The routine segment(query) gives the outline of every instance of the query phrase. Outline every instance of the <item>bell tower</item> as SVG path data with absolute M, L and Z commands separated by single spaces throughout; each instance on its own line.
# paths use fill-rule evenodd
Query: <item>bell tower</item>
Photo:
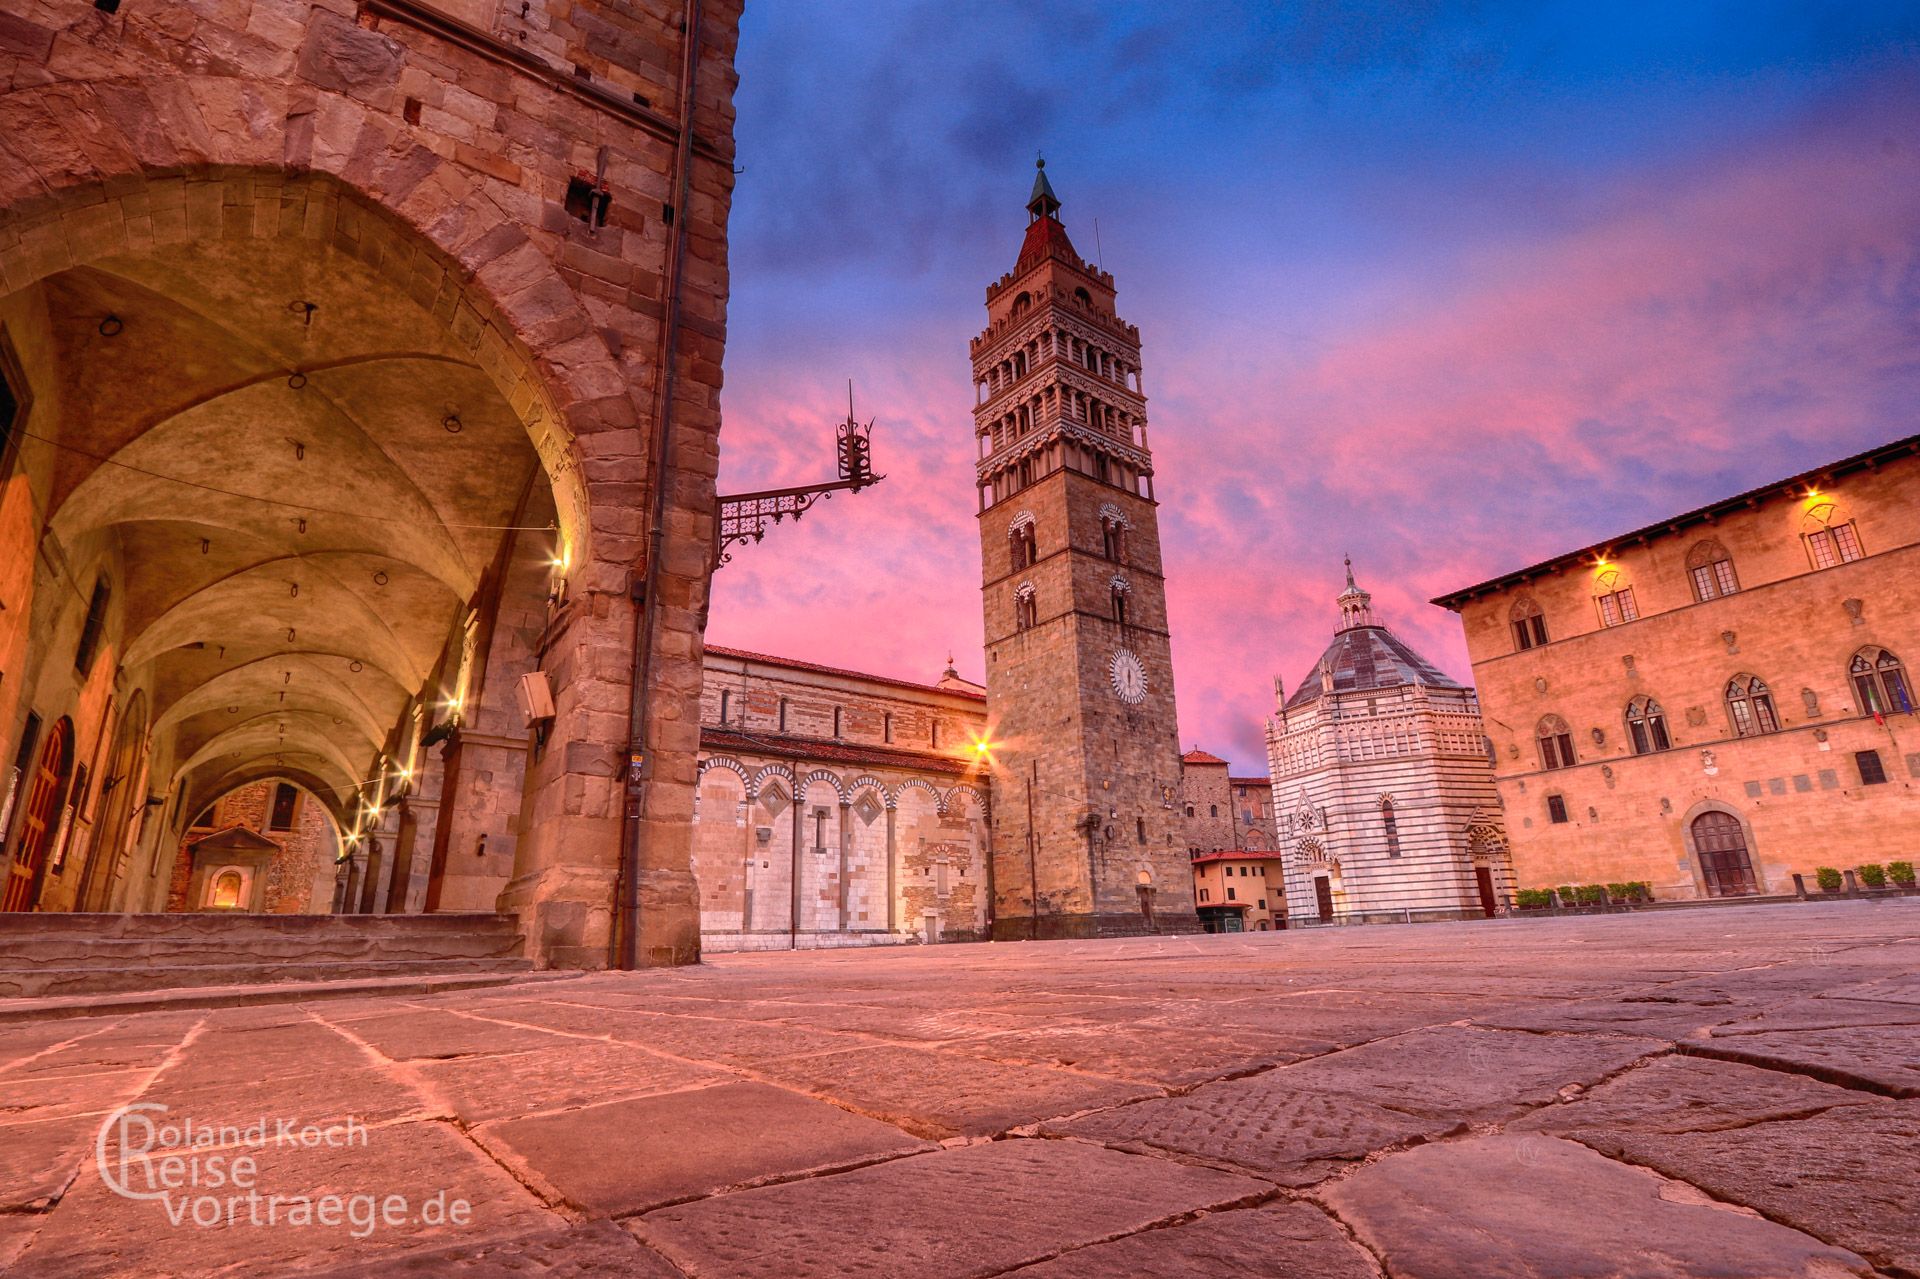
M 1190 865 L 1178 818 L 1180 763 L 1169 638 L 1137 328 L 1116 316 L 1114 277 L 1081 259 L 1059 217 L 1060 203 L 1040 161 L 1028 206 L 1029 222 L 1014 269 L 987 288 L 988 326 L 972 343 L 992 790 L 996 938 L 1075 937 L 1197 930 Z

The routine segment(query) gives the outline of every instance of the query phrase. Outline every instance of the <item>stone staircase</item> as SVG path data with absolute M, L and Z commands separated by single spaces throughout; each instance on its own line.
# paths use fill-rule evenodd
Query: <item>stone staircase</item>
M 0 913 L 0 1000 L 80 1000 L 145 992 L 268 986 L 287 983 L 376 983 L 398 978 L 433 979 L 473 978 L 451 984 L 490 984 L 531 969 L 514 916 L 492 914 L 373 915 L 72 914 Z

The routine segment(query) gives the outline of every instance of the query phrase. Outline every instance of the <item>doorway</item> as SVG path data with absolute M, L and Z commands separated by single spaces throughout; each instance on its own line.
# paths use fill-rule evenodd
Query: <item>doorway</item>
M 1329 877 L 1323 875 L 1314 877 L 1315 892 L 1319 921 L 1325 923 L 1332 922 L 1334 914 L 1332 891 Z
M 1709 896 L 1718 897 L 1754 895 L 1758 889 L 1742 825 L 1732 814 L 1719 811 L 1708 811 L 1693 819 L 1691 831 Z
M 9 912 L 31 911 L 39 893 L 41 872 L 53 842 L 61 832 L 59 818 L 73 762 L 71 721 L 65 717 L 58 721 L 43 748 L 32 779 L 22 817 L 21 834 L 9 866 L 2 910 Z
M 1485 916 L 1491 918 L 1497 914 L 1498 904 L 1493 882 L 1491 868 L 1484 865 L 1475 865 L 1475 873 L 1481 907 Z

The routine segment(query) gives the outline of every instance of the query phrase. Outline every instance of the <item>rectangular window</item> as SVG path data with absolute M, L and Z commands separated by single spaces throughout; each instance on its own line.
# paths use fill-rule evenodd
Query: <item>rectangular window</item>
M 1719 560 L 1712 565 L 1719 594 L 1723 596 L 1735 593 L 1739 590 L 1731 560 Z
M 1564 824 L 1569 820 L 1567 807 L 1563 796 L 1555 794 L 1547 796 L 1547 804 L 1550 821 L 1555 824 Z
M 1136 817 L 1137 835 L 1137 842 L 1144 845 L 1147 841 L 1145 825 L 1143 817 Z
M 833 711 L 833 735 L 836 739 L 842 737 L 843 721 L 843 714 L 841 708 L 835 707 Z
M 1829 568 L 1841 563 L 1856 561 L 1864 556 L 1854 523 L 1849 522 L 1807 534 L 1807 541 L 1810 559 L 1815 570 Z
M 31 400 L 24 373 L 4 332 L 0 330 L 0 482 L 9 475 Z
M 298 790 L 288 783 L 278 783 L 273 796 L 268 830 L 278 832 L 286 832 L 294 829 L 298 796 Z
M 887 743 L 893 743 L 893 718 L 891 713 L 883 713 L 883 740 Z
M 1236 900 L 1236 891 L 1234 886 L 1228 885 L 1226 889 L 1226 900 L 1231 901 Z
M 730 690 L 722 689 L 720 697 L 720 708 L 719 712 L 720 722 L 724 727 L 729 721 L 730 697 Z
M 786 731 L 788 724 L 788 702 L 787 698 L 780 698 L 778 706 L 778 726 L 781 731 Z
M 1884 767 L 1877 750 L 1855 751 L 1855 758 L 1862 785 L 1884 784 L 1888 780 Z

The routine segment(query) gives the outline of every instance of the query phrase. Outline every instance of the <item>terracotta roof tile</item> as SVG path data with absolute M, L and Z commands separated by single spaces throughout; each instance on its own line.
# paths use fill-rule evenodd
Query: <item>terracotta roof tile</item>
M 986 695 L 959 689 L 944 688 L 934 684 L 813 663 L 800 660 L 709 644 L 704 649 L 707 654 L 723 658 L 752 661 L 794 669 L 847 677 L 954 696 L 984 703 Z
M 702 727 L 700 741 L 701 750 L 711 753 L 747 753 L 769 755 L 782 758 L 838 762 L 964 776 L 976 770 L 974 761 L 942 752 L 867 745 L 837 740 L 802 737 L 790 735 L 750 733 Z

